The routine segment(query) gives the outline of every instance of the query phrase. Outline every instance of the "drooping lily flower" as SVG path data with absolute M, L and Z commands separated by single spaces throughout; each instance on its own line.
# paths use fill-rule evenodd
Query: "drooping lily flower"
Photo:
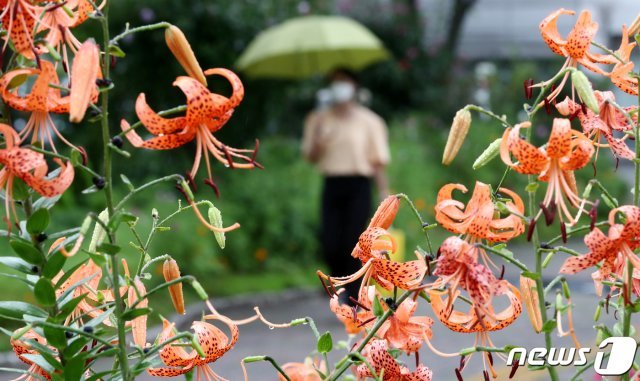
M 20 133 L 20 141 L 25 141 L 30 134 L 32 143 L 39 142 L 48 143 L 55 152 L 57 152 L 53 141 L 54 135 L 70 147 L 79 150 L 60 133 L 52 119 L 50 113 L 69 113 L 69 97 L 61 95 L 60 89 L 49 85 L 58 86 L 60 83 L 54 65 L 50 62 L 42 60 L 39 68 L 15 69 L 5 74 L 0 80 L 0 91 L 5 102 L 12 108 L 20 111 L 31 112 L 31 115 L 25 127 Z M 24 96 L 19 95 L 20 86 L 15 88 L 10 87 L 13 80 L 21 76 L 37 76 L 30 92 Z
M 324 361 L 314 360 L 310 358 L 306 358 L 304 363 L 285 363 L 282 368 L 291 381 L 322 381 L 322 379 L 316 370 L 316 369 L 324 373 L 326 372 L 326 365 Z M 280 381 L 287 381 L 282 375 L 278 375 Z
M 629 39 L 629 30 L 625 27 L 623 27 L 620 48 L 616 51 L 617 56 L 621 59 L 616 61 L 614 67 L 611 72 L 610 77 L 612 83 L 625 92 L 638 97 L 638 79 L 632 76 L 634 67 L 634 63 L 631 59 L 631 54 L 636 45 L 636 42 Z
M 556 118 L 553 122 L 552 130 L 546 147 L 537 148 L 520 137 L 520 129 L 530 127 L 530 123 L 526 122 L 506 129 L 503 135 L 500 150 L 502 161 L 520 174 L 537 174 L 539 180 L 548 183 L 547 191 L 541 206 L 543 210 L 536 216 L 536 220 L 544 210 L 548 225 L 554 220 L 556 208 L 560 211 L 560 220 L 571 226 L 575 224 L 586 202 L 578 194 L 575 182 L 574 171 L 587 165 L 593 155 L 594 149 L 592 141 L 583 134 L 571 128 L 570 119 Z M 576 218 L 571 215 L 566 200 L 572 206 L 580 208 Z M 514 163 L 511 159 L 512 154 L 518 162 Z
M 396 249 L 395 239 L 384 229 L 377 227 L 369 227 L 360 237 L 358 242 L 352 253 L 353 257 L 359 259 L 363 267 L 351 276 L 333 277 L 326 275 L 320 271 L 317 272 L 320 278 L 328 281 L 335 286 L 342 286 L 362 278 L 361 289 L 367 285 L 370 279 L 374 279 L 379 285 L 389 290 L 396 286 L 405 290 L 413 289 L 420 285 L 427 269 L 426 261 L 416 250 L 415 254 L 418 259 L 405 262 L 396 262 L 391 259 Z
M 70 61 L 67 49 L 67 45 L 74 54 L 79 50 L 81 43 L 73 34 L 72 29 L 78 26 L 88 19 L 90 13 L 94 13 L 95 9 L 89 0 L 67 0 L 63 2 L 59 0 L 43 8 L 42 15 L 38 23 L 38 33 L 47 33 L 43 36 L 48 48 L 55 48 L 62 57 L 63 62 L 67 68 Z M 106 3 L 106 0 L 100 3 L 96 2 L 98 9 L 102 9 Z
M 618 279 L 626 279 L 624 274 L 627 260 L 631 262 L 633 268 L 634 288 L 636 293 L 640 294 L 640 259 L 634 252 L 640 245 L 640 207 L 626 205 L 612 210 L 609 215 L 609 226 L 608 235 L 604 234 L 599 228 L 594 228 L 590 233 L 586 235 L 584 241 L 590 252 L 580 256 L 568 258 L 560 269 L 560 273 L 567 274 L 574 274 L 602 262 L 601 268 L 592 274 L 598 296 L 602 293 L 603 281 L 614 281 Z M 616 214 L 623 214 L 626 220 L 624 224 L 616 223 Z
M 371 326 L 375 320 L 375 316 L 372 311 L 373 299 L 378 297 L 375 286 L 367 286 L 360 290 L 357 306 L 350 306 L 345 304 L 341 304 L 339 296 L 345 289 L 340 289 L 331 297 L 330 304 L 330 309 L 345 326 L 345 329 L 348 334 L 357 334 L 362 332 L 367 328 Z
M 38 351 L 29 344 L 27 340 L 32 340 L 37 342 L 42 345 L 46 346 L 47 342 L 45 338 L 40 335 L 32 329 L 31 329 L 17 339 L 11 339 L 11 344 L 14 352 L 18 359 L 28 365 L 29 365 L 28 374 L 25 374 L 11 381 L 17 381 L 21 380 L 28 381 L 34 381 L 42 379 L 51 380 L 51 376 L 44 369 L 28 358 L 24 355 L 39 355 Z
M 438 265 L 434 275 L 439 277 L 430 290 L 431 306 L 439 320 L 450 329 L 456 332 L 469 333 L 476 333 L 475 345 L 495 347 L 489 336 L 489 332 L 500 330 L 508 326 L 519 317 L 522 311 L 522 299 L 518 289 L 505 280 L 497 279 L 489 268 L 477 262 L 477 256 L 474 252 L 474 247 L 467 242 L 457 237 L 449 237 L 444 241 L 439 250 Z M 454 310 L 454 306 L 463 291 L 467 292 L 471 304 L 467 312 Z M 500 311 L 494 311 L 494 299 L 499 296 L 505 296 L 509 302 L 509 306 Z M 486 358 L 485 366 L 489 363 L 489 370 L 495 379 L 496 375 L 493 365 L 493 361 L 489 353 L 482 353 Z M 445 354 L 435 349 L 426 337 L 426 342 L 436 354 L 448 357 L 457 356 L 458 354 Z M 446 287 L 444 292 L 436 289 Z
M 457 234 L 468 235 L 471 242 L 483 239 L 493 242 L 503 242 L 511 239 L 523 233 L 525 228 L 521 217 L 524 213 L 524 205 L 520 197 L 509 189 L 503 188 L 498 189 L 512 200 L 505 202 L 506 208 L 514 213 L 501 219 L 498 210 L 493 201 L 490 188 L 487 184 L 476 182 L 472 196 L 466 206 L 461 202 L 453 199 L 452 194 L 453 190 L 459 190 L 466 194 L 467 188 L 461 184 L 448 184 L 442 187 L 438 194 L 435 208 L 437 221 L 446 229 Z
M 175 377 L 186 373 L 196 368 L 196 377 L 199 381 L 203 375 L 205 380 L 224 380 L 210 369 L 208 364 L 214 362 L 221 357 L 237 343 L 239 332 L 237 326 L 229 319 L 221 315 L 209 315 L 204 318 L 212 320 L 219 320 L 229 328 L 230 332 L 229 336 L 212 324 L 205 321 L 193 321 L 192 328 L 206 356 L 202 358 L 195 350 L 188 352 L 176 342 L 166 345 L 160 350 L 159 354 L 164 367 L 149 368 L 148 373 L 153 376 L 162 377 Z M 171 323 L 164 319 L 163 324 L 163 329 L 157 342 L 162 343 L 175 336 L 174 328 L 176 323 Z
M 623 132 L 631 130 L 633 126 L 629 122 L 623 113 L 610 103 L 615 102 L 615 97 L 613 93 L 609 91 L 602 92 L 597 90 L 594 92 L 597 100 L 600 112 L 597 116 L 590 108 L 583 107 L 568 97 L 562 102 L 557 104 L 556 107 L 561 114 L 565 116 L 572 116 L 577 115 L 581 123 L 584 133 L 593 140 L 596 147 L 610 147 L 612 151 L 616 156 L 630 160 L 635 158 L 635 153 L 629 149 L 625 142 L 626 136 L 622 138 L 616 138 L 613 132 Z M 627 113 L 637 109 L 637 106 L 624 108 Z M 603 137 L 606 140 L 606 144 L 599 143 Z
M 434 323 L 432 319 L 426 316 L 414 316 L 418 305 L 416 301 L 412 299 L 406 299 L 397 307 L 393 314 L 378 331 L 378 335 L 382 338 L 388 341 L 391 346 L 401 350 L 408 354 L 417 352 L 421 348 L 426 336 L 427 340 L 432 338 L 432 333 L 431 328 Z
M 382 381 L 430 381 L 432 378 L 432 371 L 427 367 L 421 364 L 417 366 L 416 370 L 412 372 L 405 366 L 401 366 L 388 351 L 389 349 L 387 341 L 383 340 L 372 340 L 366 347 L 363 353 L 376 373 L 375 377 L 369 368 L 366 364 L 359 365 L 356 369 L 356 374 L 359 379 L 373 378 L 383 374 Z
M 358 242 L 352 252 L 352 257 L 359 259 L 363 265 L 361 269 L 350 276 L 338 277 L 327 276 L 320 271 L 316 272 L 320 278 L 327 280 L 335 286 L 342 286 L 363 277 L 360 292 L 367 286 L 370 279 L 374 279 L 380 285 L 389 290 L 395 286 L 407 290 L 417 287 L 421 282 L 427 270 L 427 266 L 423 257 L 416 250 L 415 255 L 419 259 L 405 262 L 397 262 L 392 260 L 393 254 L 396 250 L 396 241 L 386 229 L 390 227 L 397 213 L 399 205 L 399 199 L 395 196 L 388 196 L 380 205 L 373 216 L 368 228 L 361 235 Z
M 65 163 L 58 159 L 53 159 L 60 167 L 59 173 L 53 178 L 49 172 L 48 165 L 43 154 L 24 148 L 19 147 L 20 137 L 10 126 L 0 123 L 0 134 L 4 136 L 5 148 L 0 150 L 0 164 L 4 165 L 0 172 L 0 189 L 4 190 L 6 217 L 8 223 L 11 210 L 18 219 L 12 197 L 13 185 L 16 178 L 20 179 L 36 192 L 45 197 L 53 197 L 62 194 L 72 184 L 74 177 L 74 169 L 70 163 Z
M 610 55 L 600 54 L 590 51 L 591 43 L 598 29 L 598 24 L 592 20 L 590 12 L 585 10 L 581 12 L 575 25 L 566 38 L 562 37 L 559 32 L 557 26 L 557 20 L 562 15 L 574 15 L 574 11 L 561 8 L 555 11 L 548 16 L 540 23 L 539 27 L 542 37 L 545 42 L 553 52 L 567 58 L 561 70 L 572 67 L 576 68 L 579 64 L 591 71 L 605 76 L 610 74 L 597 66 L 600 64 L 613 64 L 617 61 Z M 569 72 L 563 78 L 559 86 L 555 88 L 547 98 L 551 103 L 559 95 L 567 80 Z M 534 87 L 541 87 L 548 84 L 544 82 Z
M 164 150 L 177 148 L 195 139 L 196 143 L 196 154 L 193 166 L 189 175 L 194 178 L 198 170 L 201 160 L 204 155 L 208 176 L 208 181 L 212 183 L 211 168 L 207 152 L 211 154 L 219 161 L 231 168 L 243 168 L 248 169 L 261 166 L 255 160 L 256 150 L 237 149 L 228 147 L 214 137 L 213 133 L 221 129 L 230 118 L 235 107 L 239 105 L 244 95 L 244 88 L 239 78 L 232 72 L 226 69 L 216 68 L 204 71 L 205 75 L 220 75 L 227 79 L 233 87 L 233 93 L 229 98 L 211 92 L 195 78 L 182 76 L 177 78 L 174 85 L 179 87 L 185 94 L 187 98 L 187 108 L 185 116 L 168 119 L 163 118 L 157 114 L 147 105 L 145 94 L 140 94 L 136 102 L 136 113 L 147 130 L 156 136 L 145 141 L 132 129 L 128 122 L 122 120 L 121 127 L 129 141 L 136 147 L 158 150 Z

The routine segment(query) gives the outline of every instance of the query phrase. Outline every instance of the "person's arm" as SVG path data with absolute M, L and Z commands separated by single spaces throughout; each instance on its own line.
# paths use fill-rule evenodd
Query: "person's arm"
M 374 168 L 374 179 L 379 196 L 379 199 L 382 200 L 388 196 L 390 192 L 386 170 L 386 165 L 376 165 Z
M 381 200 L 385 198 L 389 195 L 390 191 L 386 170 L 391 158 L 390 157 L 388 137 L 388 133 L 386 125 L 382 119 L 376 116 L 371 123 L 370 143 L 369 158 L 374 170 L 373 175 L 378 194 Z
M 312 112 L 307 118 L 305 125 L 305 130 L 303 140 L 303 148 L 302 146 L 303 155 L 307 160 L 313 163 L 317 162 L 320 158 L 325 147 L 322 137 L 323 130 L 322 121 L 322 116 Z

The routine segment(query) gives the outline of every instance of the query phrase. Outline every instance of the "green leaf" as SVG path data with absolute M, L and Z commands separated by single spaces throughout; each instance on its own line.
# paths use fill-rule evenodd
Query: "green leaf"
M 65 358 L 71 358 L 80 352 L 89 341 L 85 336 L 79 335 L 75 335 L 75 336 L 65 349 L 63 350 L 63 354 Z
M 117 45 L 113 44 L 110 44 L 108 50 L 110 55 L 111 55 L 118 58 L 124 58 L 126 55 L 124 51 Z
M 384 310 L 382 306 L 378 297 L 375 297 L 373 301 L 373 312 L 374 316 L 379 317 L 380 317 L 384 314 Z
M 102 267 L 104 267 L 106 264 L 107 258 L 102 254 L 96 254 L 88 252 L 87 253 L 91 259 L 95 262 L 97 266 Z
M 83 157 L 81 152 L 77 150 L 73 149 L 70 154 L 70 160 L 73 167 L 78 166 L 83 164 Z
M 50 326 L 44 326 L 43 329 L 44 335 L 47 340 L 47 344 L 51 345 L 60 350 L 66 348 L 67 344 L 67 339 L 65 335 L 65 331 L 62 326 L 58 327 Z
M 32 274 L 37 273 L 37 265 L 34 273 L 34 266 L 20 258 L 11 256 L 7 256 L 5 257 L 0 257 L 0 263 L 8 267 L 23 273 L 26 274 Z
M 60 320 L 64 321 L 74 310 L 79 303 L 83 300 L 86 295 L 86 293 L 78 296 L 67 301 L 59 307 L 59 314 L 55 317 Z
M 14 176 L 11 196 L 14 201 L 20 201 L 24 200 L 29 197 L 29 187 L 22 180 Z
M 10 241 L 10 245 L 16 254 L 24 260 L 29 263 L 39 265 L 43 263 L 45 258 L 41 252 L 29 242 L 25 240 L 21 239 L 13 239 Z
M 540 278 L 540 274 L 535 273 L 526 271 L 524 271 L 520 274 L 523 276 L 529 278 L 533 280 L 536 280 Z
M 49 256 L 47 263 L 43 266 L 42 271 L 42 276 L 51 279 L 53 278 L 60 272 L 66 261 L 66 257 L 58 250 Z
M 546 333 L 550 333 L 556 328 L 557 324 L 556 320 L 555 319 L 551 319 L 544 323 L 543 327 L 542 327 L 541 331 Z
M 61 195 L 56 195 L 58 196 L 50 197 L 41 197 L 33 203 L 33 208 L 36 209 L 49 209 L 54 206 L 61 197 Z
M 42 318 L 47 317 L 47 313 L 43 310 L 31 304 L 23 302 L 17 301 L 0 301 L 0 315 L 2 316 L 19 319 L 22 319 L 23 315 L 28 315 Z
M 33 235 L 41 233 L 45 231 L 48 226 L 50 222 L 50 217 L 49 213 L 47 209 L 42 208 L 37 210 L 31 215 L 27 221 L 26 227 L 28 232 Z
M 52 284 L 51 280 L 46 278 L 40 278 L 36 283 L 34 289 L 34 294 L 38 302 L 42 305 L 48 307 L 54 306 L 56 302 L 56 298 L 55 291 Z
M 319 337 L 317 344 L 317 348 L 318 352 L 323 354 L 331 351 L 333 346 L 333 342 L 331 334 L 329 331 L 327 331 Z
M 134 186 L 128 177 L 123 174 L 120 175 L 122 181 L 127 187 L 129 191 L 133 191 L 135 188 Z
M 82 356 L 78 356 L 67 360 L 63 370 L 63 379 L 66 381 L 78 381 L 82 378 L 84 371 L 85 360 Z
M 528 192 L 536 192 L 539 187 L 539 183 L 535 181 L 530 183 L 525 187 L 525 191 Z
M 114 244 L 106 243 L 102 243 L 96 248 L 98 252 L 101 252 L 106 254 L 113 255 L 117 254 L 121 249 L 120 246 Z
M 132 320 L 138 317 L 146 315 L 152 312 L 153 311 L 149 308 L 138 308 L 134 309 L 131 309 L 124 312 L 122 316 L 122 319 L 126 321 Z

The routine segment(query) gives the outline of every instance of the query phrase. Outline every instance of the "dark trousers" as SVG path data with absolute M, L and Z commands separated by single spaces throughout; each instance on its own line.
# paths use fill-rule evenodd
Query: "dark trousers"
M 343 276 L 352 274 L 361 268 L 360 261 L 352 257 L 351 253 L 357 242 L 360 235 L 365 229 L 369 221 L 371 210 L 371 178 L 360 176 L 330 176 L 325 178 L 322 199 L 322 232 L 321 237 L 324 257 L 329 267 L 331 276 Z M 343 292 L 343 298 L 353 297 L 358 298 L 359 281 L 346 285 L 346 292 Z

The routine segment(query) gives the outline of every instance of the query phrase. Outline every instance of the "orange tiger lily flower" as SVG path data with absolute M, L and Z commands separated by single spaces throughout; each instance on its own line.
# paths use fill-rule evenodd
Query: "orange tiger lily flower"
M 565 38 L 560 35 L 557 26 L 557 20 L 562 15 L 575 15 L 574 11 L 561 8 L 555 11 L 548 16 L 540 23 L 539 27 L 542 37 L 545 42 L 553 52 L 567 58 L 560 71 L 569 68 L 576 68 L 580 65 L 595 73 L 607 76 L 610 74 L 597 66 L 600 64 L 613 64 L 617 61 L 614 56 L 600 54 L 590 51 L 591 43 L 598 29 L 598 24 L 592 21 L 591 15 L 589 11 L 582 11 L 579 16 L 577 21 L 573 28 Z M 562 79 L 560 83 L 546 98 L 547 102 L 553 102 L 561 92 L 571 72 L 567 72 Z M 533 86 L 534 87 L 543 87 L 549 85 L 549 80 Z
M 54 65 L 50 62 L 42 60 L 39 68 L 15 69 L 5 74 L 0 80 L 0 91 L 5 102 L 12 108 L 20 111 L 31 112 L 31 115 L 25 127 L 19 134 L 21 141 L 25 140 L 28 135 L 32 135 L 31 142 L 47 142 L 55 152 L 57 152 L 53 141 L 54 135 L 70 147 L 77 149 L 74 145 L 64 138 L 57 128 L 49 113 L 69 113 L 69 96 L 61 96 L 61 89 L 49 86 L 60 84 Z M 20 87 L 10 89 L 11 81 L 20 76 L 37 76 L 30 92 L 24 96 L 19 95 Z
M 399 200 L 397 196 L 388 196 L 379 206 L 371 220 L 368 228 L 361 235 L 358 242 L 352 252 L 352 257 L 359 259 L 363 265 L 361 269 L 352 275 L 341 277 L 335 277 L 327 276 L 320 271 L 316 272 L 320 278 L 328 280 L 335 286 L 342 286 L 363 277 L 359 295 L 368 282 L 372 278 L 386 289 L 391 289 L 395 286 L 405 289 L 413 289 L 421 283 L 427 269 L 426 263 L 423 257 L 416 251 L 415 255 L 419 259 L 402 263 L 390 260 L 396 249 L 396 241 L 386 229 L 391 226 L 399 208 Z
M 441 299 L 440 292 L 432 291 L 432 306 L 441 321 L 451 329 L 458 332 L 482 332 L 499 330 L 511 324 L 521 313 L 521 299 L 519 291 L 505 280 L 498 280 L 487 267 L 477 262 L 473 252 L 473 246 L 457 237 L 449 237 L 442 244 L 439 251 L 438 265 L 434 275 L 441 277 L 434 283 L 439 286 L 448 286 L 448 293 L 449 297 L 446 304 Z M 467 292 L 473 304 L 470 313 L 466 314 L 452 310 L 455 300 L 460 295 L 459 288 Z M 492 305 L 493 296 L 507 295 L 511 306 L 499 313 L 495 312 Z
M 357 334 L 363 332 L 365 328 L 371 326 L 375 320 L 375 316 L 372 311 L 373 298 L 378 297 L 375 286 L 367 286 L 360 290 L 357 306 L 351 306 L 340 303 L 339 295 L 345 290 L 340 288 L 331 298 L 330 303 L 330 309 L 345 326 L 345 329 L 348 334 Z
M 551 50 L 557 54 L 568 58 L 563 67 L 575 67 L 579 64 L 596 73 L 604 75 L 608 74 L 597 66 L 597 64 L 611 64 L 615 63 L 615 58 L 609 55 L 598 54 L 590 51 L 591 43 L 598 29 L 598 24 L 592 20 L 590 12 L 585 10 L 581 12 L 576 23 L 565 39 L 560 34 L 557 28 L 557 20 L 562 15 L 575 15 L 574 11 L 561 8 L 553 12 L 542 21 L 539 26 L 542 37 Z
M 601 268 L 592 275 L 599 296 L 603 290 L 602 281 L 616 280 L 616 277 L 624 279 L 623 274 L 627 260 L 631 261 L 635 278 L 640 278 L 640 259 L 634 252 L 640 245 L 640 207 L 626 205 L 612 210 L 609 215 L 609 226 L 608 235 L 604 234 L 599 228 L 595 228 L 583 238 L 589 252 L 581 256 L 568 258 L 560 269 L 560 273 L 567 274 L 574 274 L 602 262 Z M 624 215 L 626 220 L 624 224 L 616 223 L 615 218 L 618 213 Z
M 47 345 L 47 340 L 32 329 L 30 329 L 19 338 L 10 340 L 12 348 L 18 359 L 28 365 L 29 365 L 28 374 L 25 374 L 13 380 L 14 381 L 22 380 L 29 381 L 34 381 L 42 379 L 51 380 L 51 376 L 44 369 L 28 358 L 24 355 L 37 355 L 40 353 L 30 345 L 29 346 L 28 340 L 35 341 L 42 345 Z
M 634 63 L 631 59 L 631 54 L 636 45 L 636 42 L 629 38 L 629 30 L 625 27 L 623 27 L 620 47 L 616 52 L 621 61 L 616 61 L 615 65 L 611 72 L 610 77 L 612 83 L 625 92 L 638 97 L 638 79 L 632 76 L 634 67 Z
M 326 373 L 326 365 L 324 361 L 312 360 L 307 358 L 304 363 L 293 363 L 295 362 L 285 363 L 282 367 L 283 371 L 286 373 L 290 381 L 322 381 L 322 379 L 316 370 Z M 287 381 L 280 373 L 278 376 L 280 381 Z
M 431 307 L 440 321 L 452 331 L 466 333 L 477 333 L 475 345 L 483 345 L 495 347 L 489 336 L 489 332 L 500 330 L 508 326 L 518 318 L 522 311 L 522 299 L 518 289 L 505 280 L 497 279 L 487 267 L 477 262 L 477 254 L 474 254 L 474 246 L 457 237 L 449 237 L 443 243 L 439 250 L 438 265 L 434 275 L 439 276 L 429 292 L 431 300 Z M 471 304 L 468 312 L 454 310 L 454 305 L 461 294 L 461 290 L 468 293 Z M 493 301 L 496 296 L 505 296 L 509 302 L 509 306 L 500 311 L 495 311 Z M 497 375 L 493 367 L 492 360 L 489 353 L 483 353 L 483 364 L 489 364 L 489 370 L 495 379 Z M 458 353 L 450 354 L 443 353 L 435 349 L 426 337 L 425 340 L 434 353 L 446 357 L 458 356 Z M 447 287 L 446 291 L 439 291 L 434 288 Z
M 611 104 L 616 101 L 613 93 L 609 91 L 602 92 L 596 90 L 594 93 L 597 100 L 600 112 L 597 115 L 588 108 L 584 108 L 580 105 L 572 100 L 568 97 L 562 102 L 557 104 L 556 107 L 561 114 L 565 116 L 572 116 L 577 115 L 581 123 L 584 133 L 593 140 L 596 147 L 610 147 L 615 156 L 630 160 L 635 159 L 635 153 L 629 149 L 625 142 L 626 136 L 622 138 L 616 138 L 612 133 L 629 131 L 633 127 L 622 112 Z M 625 108 L 626 113 L 636 110 L 638 106 Z M 606 141 L 606 144 L 599 143 L 603 137 Z
M 494 242 L 503 242 L 511 239 L 524 232 L 524 225 L 521 217 L 524 213 L 524 204 L 518 195 L 506 188 L 498 189 L 512 200 L 505 203 L 507 208 L 514 213 L 502 218 L 494 204 L 489 185 L 476 181 L 472 196 L 466 206 L 461 202 L 453 199 L 452 194 L 453 190 L 459 190 L 466 194 L 467 188 L 462 184 L 448 184 L 442 187 L 438 194 L 435 208 L 437 221 L 446 229 L 457 234 L 468 235 L 471 241 L 483 239 Z
M 193 321 L 192 328 L 206 356 L 202 359 L 195 349 L 188 353 L 182 346 L 178 346 L 175 342 L 164 346 L 159 353 L 161 361 L 166 366 L 157 368 L 149 368 L 148 373 L 153 376 L 162 377 L 175 377 L 186 373 L 196 368 L 196 378 L 200 380 L 202 374 L 205 380 L 218 380 L 223 379 L 210 369 L 208 364 L 214 362 L 221 357 L 237 343 L 239 332 L 237 326 L 229 319 L 221 315 L 207 315 L 204 319 L 218 320 L 225 324 L 230 330 L 230 337 L 217 327 L 205 321 Z M 176 323 L 171 323 L 164 319 L 163 324 L 163 329 L 157 342 L 162 343 L 175 336 L 174 328 Z
M 415 371 L 411 372 L 406 366 L 401 366 L 388 351 L 389 349 L 388 343 L 384 340 L 372 340 L 366 347 L 363 352 L 368 361 L 376 373 L 376 375 L 371 374 L 369 367 L 365 364 L 359 365 L 356 369 L 356 374 L 359 379 L 375 378 L 383 372 L 382 381 L 430 381 L 432 378 L 432 371 L 427 367 L 421 364 L 418 365 Z
M 541 206 L 549 225 L 553 220 L 556 208 L 560 211 L 560 220 L 564 223 L 565 219 L 570 226 L 575 224 L 586 202 L 578 195 L 573 172 L 587 165 L 594 152 L 593 142 L 583 134 L 571 128 L 570 119 L 556 118 L 554 121 L 548 143 L 545 148 L 537 148 L 520 137 L 520 129 L 530 127 L 529 121 L 506 129 L 503 135 L 500 150 L 502 161 L 520 174 L 537 174 L 539 180 L 548 183 L 547 191 Z M 574 207 L 580 207 L 576 219 L 571 215 L 565 199 Z M 519 162 L 515 164 L 511 159 L 511 153 Z M 540 211 L 535 219 L 541 215 Z
M 326 279 L 333 285 L 338 287 L 352 282 L 362 277 L 361 289 L 367 285 L 370 279 L 374 279 L 379 285 L 389 290 L 396 286 L 402 289 L 409 290 L 415 288 L 420 285 L 427 269 L 426 261 L 416 250 L 415 255 L 419 259 L 405 262 L 397 262 L 390 259 L 396 250 L 396 242 L 389 232 L 381 228 L 375 227 L 369 227 L 360 237 L 358 242 L 351 255 L 360 260 L 363 265 L 361 269 L 349 276 L 339 277 L 331 277 L 319 271 L 317 273 L 321 279 Z
M 35 5 L 29 0 L 5 0 L 0 3 L 2 6 L 0 17 L 3 27 L 7 32 L 6 40 L 3 46 L 2 51 L 4 51 L 11 40 L 16 51 L 29 59 L 33 59 L 36 53 L 39 55 L 40 51 L 34 44 L 34 32 L 36 23 L 39 19 L 42 12 L 42 7 Z
M 207 88 L 194 78 L 183 76 L 177 78 L 174 84 L 183 91 L 187 99 L 187 106 L 186 115 L 170 119 L 166 119 L 158 115 L 147 105 L 145 94 L 140 94 L 136 102 L 136 112 L 140 120 L 145 127 L 154 137 L 145 141 L 135 132 L 124 119 L 121 123 L 121 127 L 127 138 L 135 147 L 159 150 L 165 150 L 177 148 L 195 139 L 196 143 L 196 154 L 193 166 L 189 174 L 193 179 L 197 172 L 203 155 L 207 166 L 208 180 L 212 182 L 211 168 L 207 151 L 219 161 L 232 168 L 248 168 L 261 167 L 255 160 L 257 150 L 247 150 L 228 147 L 213 136 L 216 131 L 220 130 L 230 118 L 235 107 L 239 105 L 244 96 L 244 88 L 239 78 L 232 72 L 226 69 L 216 68 L 204 71 L 205 75 L 219 75 L 227 79 L 233 87 L 233 93 L 229 98 L 210 92 Z
M 8 125 L 0 124 L 0 134 L 4 136 L 5 148 L 0 149 L 0 164 L 4 165 L 0 172 L 0 189 L 4 189 L 5 195 L 5 206 L 7 223 L 9 221 L 10 211 L 18 218 L 12 196 L 13 185 L 16 178 L 20 179 L 36 192 L 45 197 L 53 197 L 64 193 L 74 180 L 74 169 L 70 163 L 64 163 L 58 159 L 53 159 L 60 167 L 60 173 L 52 179 L 49 175 L 48 165 L 43 154 L 24 148 L 19 148 L 20 138 L 17 133 Z
M 393 347 L 401 350 L 408 354 L 417 352 L 421 347 L 424 340 L 433 338 L 431 328 L 434 323 L 432 319 L 426 316 L 414 316 L 418 305 L 417 301 L 410 299 L 406 299 L 397 307 L 393 314 L 378 331 L 378 335 L 389 342 Z

